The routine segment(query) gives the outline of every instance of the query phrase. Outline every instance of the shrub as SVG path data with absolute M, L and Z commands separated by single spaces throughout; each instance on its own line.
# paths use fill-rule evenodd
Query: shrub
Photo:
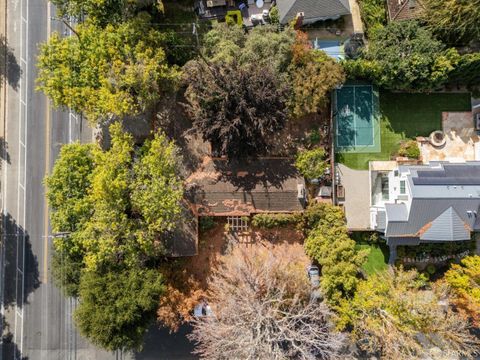
M 418 159 L 420 156 L 420 150 L 416 141 L 414 140 L 409 140 L 401 145 L 398 154 L 401 156 L 407 157 L 413 159 Z
M 306 150 L 299 153 L 296 160 L 295 165 L 299 171 L 305 178 L 310 179 L 314 179 L 322 176 L 324 172 L 328 166 L 328 164 L 325 160 L 325 150 L 321 147 L 310 150 Z
M 270 23 L 273 24 L 279 24 L 280 22 L 280 20 L 278 8 L 276 5 L 272 7 L 269 12 Z
M 283 227 L 294 224 L 299 224 L 302 220 L 302 216 L 300 213 L 286 214 L 273 214 L 266 213 L 262 214 L 257 214 L 253 216 L 252 223 L 253 227 L 270 229 L 278 227 Z
M 199 218 L 199 227 L 202 232 L 208 231 L 216 226 L 216 222 L 214 218 L 215 217 L 207 216 L 203 216 Z
M 377 29 L 382 28 L 387 22 L 387 17 L 385 4 L 385 0 L 359 0 L 359 4 L 361 15 L 362 20 L 365 27 L 365 32 L 367 35 L 373 32 Z
M 430 275 L 431 275 L 435 274 L 436 270 L 436 268 L 434 264 L 428 264 L 426 268 L 426 272 Z

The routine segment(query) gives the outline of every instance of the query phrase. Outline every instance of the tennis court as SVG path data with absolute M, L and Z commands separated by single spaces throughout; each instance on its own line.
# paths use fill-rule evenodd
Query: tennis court
M 342 152 L 380 152 L 380 131 L 378 115 L 378 94 L 371 85 L 345 85 L 341 88 L 336 90 L 335 98 L 336 114 L 336 143 L 337 151 Z

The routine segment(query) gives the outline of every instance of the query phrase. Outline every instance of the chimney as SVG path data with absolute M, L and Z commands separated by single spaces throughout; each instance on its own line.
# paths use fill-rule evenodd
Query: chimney
M 305 186 L 302 184 L 297 184 L 297 196 L 298 200 L 302 200 L 301 201 L 305 200 L 306 195 Z

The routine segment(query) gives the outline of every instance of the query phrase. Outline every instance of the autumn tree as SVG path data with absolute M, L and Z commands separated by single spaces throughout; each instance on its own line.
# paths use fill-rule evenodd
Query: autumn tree
M 335 306 L 345 297 L 352 296 L 359 281 L 358 276 L 360 268 L 366 259 L 367 254 L 363 251 L 358 252 L 355 248 L 355 242 L 349 238 L 344 214 L 341 208 L 325 204 L 316 204 L 311 206 L 307 213 L 307 223 L 311 228 L 304 243 L 306 254 L 319 263 L 321 267 L 321 273 L 320 284 L 329 303 Z
M 301 32 L 297 32 L 296 42 L 293 46 L 293 60 L 289 68 L 293 93 L 291 101 L 291 106 L 293 115 L 299 117 L 317 112 L 326 106 L 329 102 L 330 91 L 342 84 L 345 80 L 345 74 L 341 65 L 322 51 L 312 49 L 305 33 Z
M 311 291 L 305 272 L 305 266 L 308 261 L 303 253 L 301 246 L 281 245 L 266 247 L 258 245 L 247 248 L 235 248 L 231 254 L 221 259 L 220 265 L 213 273 L 209 282 L 208 301 L 214 315 L 196 319 L 193 323 L 194 329 L 190 338 L 198 343 L 195 351 L 204 358 L 213 359 L 239 358 L 246 359 L 344 359 L 346 354 L 339 355 L 344 344 L 345 337 L 333 330 L 330 324 L 330 313 L 325 304 L 309 300 Z
M 445 275 L 445 279 L 451 288 L 453 293 L 454 301 L 458 308 L 478 325 L 480 324 L 480 256 L 469 256 L 463 259 L 462 259 L 460 264 L 452 264 L 451 269 L 448 270 Z
M 476 40 L 480 39 L 480 0 L 459 1 L 455 0 L 424 0 L 425 10 L 423 16 L 429 27 L 434 33 L 439 35 L 443 39 L 454 44 L 461 44 L 472 40 Z
M 47 43 L 41 45 L 38 60 L 39 75 L 37 80 L 38 88 L 48 96 L 56 107 L 67 107 L 78 113 L 84 112 L 93 124 L 113 115 L 119 116 L 137 114 L 155 105 L 162 95 L 173 89 L 179 74 L 177 69 L 168 65 L 166 61 L 166 55 L 162 47 L 164 36 L 151 26 L 149 16 L 144 14 L 124 23 L 107 25 L 104 29 L 87 22 L 76 27 L 77 36 L 62 38 L 58 33 L 54 33 Z
M 185 75 L 187 105 L 188 112 L 193 120 L 193 130 L 200 134 L 204 140 L 210 142 L 214 151 L 227 156 L 233 159 L 264 154 L 270 148 L 271 140 L 284 126 L 287 116 L 288 87 L 280 81 L 270 67 L 254 66 L 242 66 L 236 61 L 228 63 L 224 62 L 208 64 L 201 61 L 193 61 L 184 69 Z
M 370 39 L 369 45 L 362 58 L 352 61 L 347 61 L 347 66 L 350 74 L 355 73 L 370 76 L 378 85 L 392 90 L 421 91 L 434 90 L 446 82 L 450 73 L 458 61 L 458 53 L 453 49 L 446 49 L 442 43 L 434 38 L 431 32 L 418 24 L 417 20 L 391 22 L 386 26 L 374 32 Z
M 383 359 L 417 359 L 432 358 L 436 359 L 453 358 L 469 358 L 478 353 L 480 342 L 470 331 L 470 324 L 455 312 L 445 305 L 446 294 L 442 288 L 434 288 L 428 289 L 426 281 L 416 270 L 405 271 L 401 270 L 388 270 L 370 275 L 368 279 L 359 283 L 354 297 L 350 300 L 344 300 L 340 308 L 339 327 L 348 327 L 352 329 L 352 337 L 360 348 L 368 354 L 379 356 Z

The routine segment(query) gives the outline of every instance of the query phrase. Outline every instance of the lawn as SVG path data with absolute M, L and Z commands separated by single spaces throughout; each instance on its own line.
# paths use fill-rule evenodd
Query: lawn
M 387 268 L 388 258 L 388 249 L 386 245 L 380 244 L 382 245 L 372 244 L 358 244 L 355 246 L 357 250 L 370 249 L 370 252 L 366 262 L 363 264 L 362 269 L 369 275 L 379 271 L 381 271 Z
M 390 160 L 392 155 L 397 152 L 401 141 L 418 136 L 428 136 L 431 132 L 442 128 L 441 123 L 441 115 L 442 111 L 471 111 L 471 102 L 469 93 L 445 93 L 425 94 L 393 93 L 382 90 L 380 93 L 380 107 L 381 119 L 380 123 L 381 139 L 381 152 L 375 153 L 337 153 L 337 161 L 353 169 L 368 169 L 368 162 L 372 160 Z

